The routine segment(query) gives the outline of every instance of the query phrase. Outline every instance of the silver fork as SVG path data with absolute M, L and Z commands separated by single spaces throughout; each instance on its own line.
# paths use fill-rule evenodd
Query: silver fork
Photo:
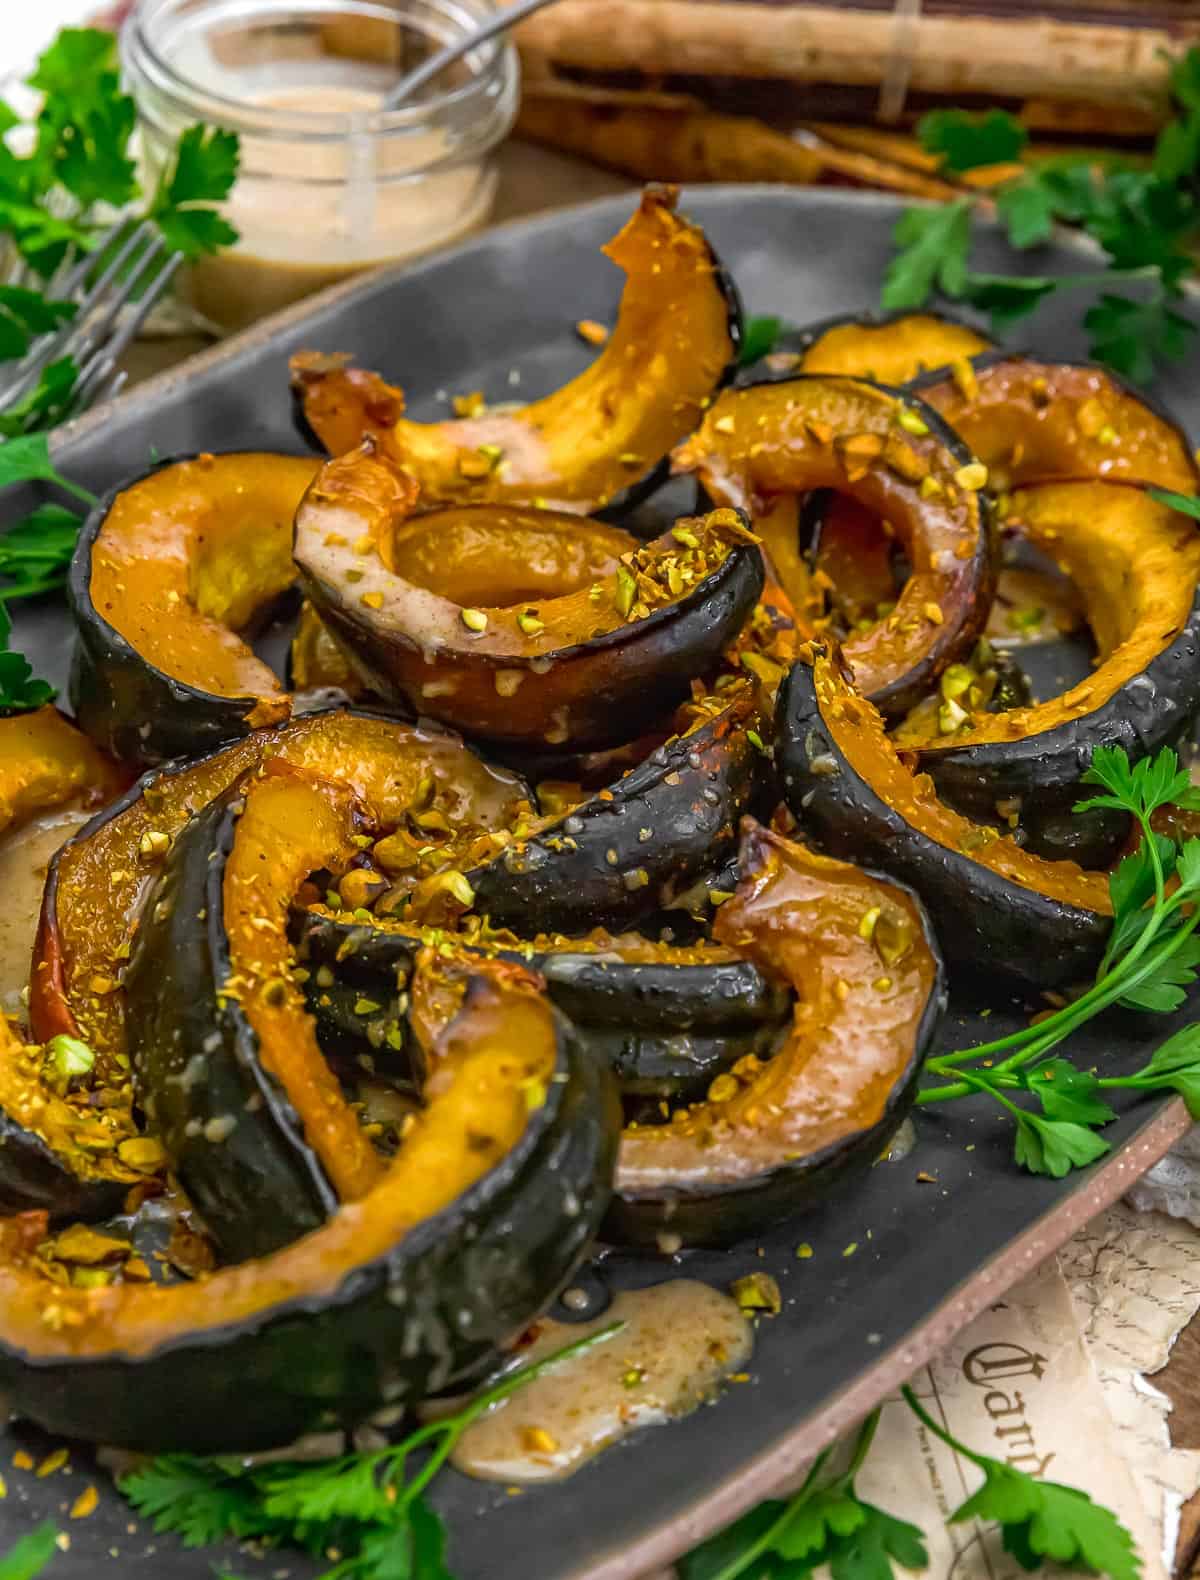
M 49 300 L 75 301 L 78 309 L 72 319 L 59 329 L 36 338 L 25 355 L 8 370 L 0 370 L 0 413 L 9 410 L 36 387 L 45 368 L 68 356 L 76 365 L 76 379 L 65 406 L 54 416 L 61 423 L 120 391 L 128 375 L 116 365 L 167 287 L 183 259 L 179 252 L 167 256 L 164 240 L 148 220 L 130 231 L 96 278 L 90 279 L 98 257 L 119 241 L 127 224 L 122 220 L 100 240 L 95 251 L 79 258 L 69 257 L 42 289 Z

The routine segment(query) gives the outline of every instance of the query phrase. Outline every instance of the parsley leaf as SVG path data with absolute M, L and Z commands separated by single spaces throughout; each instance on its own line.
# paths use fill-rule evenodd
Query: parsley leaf
M 818 1489 L 802 1504 L 798 1505 L 783 1525 L 773 1543 L 774 1550 L 785 1558 L 807 1558 L 813 1554 L 822 1554 L 834 1537 L 849 1535 L 863 1525 L 867 1517 L 864 1507 L 854 1495 L 851 1488 L 835 1484 Z
M 273 1525 L 264 1515 L 251 1478 L 242 1477 L 226 1468 L 223 1462 L 182 1454 L 162 1455 L 143 1463 L 123 1478 L 120 1484 L 122 1493 L 142 1517 L 151 1522 L 156 1532 L 178 1534 L 186 1548 L 206 1546 L 230 1536 L 240 1539 L 272 1533 Z
M 784 328 L 782 319 L 777 316 L 754 316 L 744 322 L 739 362 L 743 367 L 753 363 L 773 350 Z
M 1043 1118 L 1014 1107 L 1012 1111 L 1016 1121 L 1014 1156 L 1018 1164 L 1035 1173 L 1061 1178 L 1074 1169 L 1094 1162 L 1110 1150 L 1108 1143 L 1084 1125 L 1068 1121 Z
M 213 208 L 204 206 L 224 199 L 233 187 L 239 169 L 239 140 L 233 132 L 193 125 L 181 135 L 174 163 L 163 175 L 149 211 L 170 247 L 191 260 L 234 243 L 239 233 Z
M 1141 981 L 1121 996 L 1118 1002 L 1128 1007 L 1159 1013 L 1169 1013 L 1180 1007 L 1187 997 L 1187 990 L 1196 980 L 1197 968 L 1200 964 L 1200 940 L 1193 934 L 1183 938 L 1173 953 L 1158 965 L 1153 975 Z
M 1145 1067 L 1130 1077 L 1113 1079 L 1104 1084 L 1140 1087 L 1144 1089 L 1172 1089 L 1183 1097 L 1193 1118 L 1200 1117 L 1200 1026 L 1194 1023 L 1185 1027 L 1161 1044 Z
M 1122 748 L 1101 746 L 1095 750 L 1088 768 L 1081 777 L 1081 783 L 1102 785 L 1109 793 L 1076 803 L 1072 811 L 1079 813 L 1096 808 L 1112 808 L 1129 812 L 1140 820 L 1148 820 L 1154 812 L 1167 805 L 1200 811 L 1200 787 L 1192 785 L 1188 772 L 1180 767 L 1178 756 L 1171 748 L 1165 748 L 1133 765 Z
M 999 276 L 972 274 L 962 294 L 964 299 L 980 310 L 989 314 L 993 330 L 997 333 L 1035 310 L 1044 297 L 1056 289 L 1059 283 L 1057 279 L 1032 276 L 1014 278 Z
M 923 209 L 907 209 L 895 231 L 896 254 L 884 277 L 883 305 L 900 309 L 920 307 L 935 289 L 989 310 L 997 331 L 1013 323 L 1054 291 L 1136 278 L 1149 282 L 1146 299 L 1134 299 L 1109 289 L 1083 315 L 1093 355 L 1132 380 L 1146 382 L 1160 362 L 1180 359 L 1190 345 L 1195 326 L 1176 309 L 1184 278 L 1193 268 L 1193 244 L 1200 220 L 1200 49 L 1195 46 L 1173 63 L 1170 76 L 1175 115 L 1160 132 L 1151 168 L 1138 168 L 1117 156 L 1069 154 L 1031 162 L 989 191 L 1010 245 L 1019 251 L 1047 242 L 1058 220 L 1080 225 L 1106 253 L 1106 271 L 1037 279 L 1018 269 L 1011 274 L 973 276 L 969 268 L 970 218 L 976 199 L 965 195 L 942 206 L 940 222 Z M 939 168 L 950 178 L 985 165 L 1025 159 L 1027 138 L 1019 122 L 999 110 L 976 115 L 948 109 L 925 117 L 919 128 L 924 147 L 939 157 Z
M 942 156 L 943 168 L 953 172 L 963 172 L 976 168 L 1017 160 L 1027 145 L 1029 135 L 1015 118 L 1002 110 L 992 110 L 978 115 L 950 109 L 933 111 L 922 118 L 917 127 L 918 136 L 924 150 Z
M 35 386 L 24 395 L 0 412 L 0 437 L 11 439 L 35 428 L 49 428 L 67 414 L 75 386 L 78 370 L 73 359 L 67 356 L 51 362 L 43 369 Z
M 928 1566 L 929 1558 L 923 1535 L 918 1527 L 895 1517 L 869 1503 L 858 1502 L 862 1519 L 849 1534 L 836 1536 L 831 1545 L 829 1558 L 832 1580 L 894 1580 L 893 1561 L 906 1569 L 921 1570 Z
M 17 1541 L 4 1557 L 0 1557 L 0 1580 L 33 1580 L 40 1575 L 57 1553 L 57 1532 L 51 1523 L 43 1523 Z
M 1191 321 L 1171 309 L 1161 295 L 1145 303 L 1106 293 L 1084 315 L 1084 327 L 1088 330 L 1091 355 L 1135 383 L 1147 383 L 1152 377 L 1159 360 L 1179 361 L 1187 352 L 1196 329 Z
M 77 309 L 73 302 L 48 299 L 36 290 L 0 283 L 0 359 L 14 359 L 24 355 L 35 337 L 51 332 L 74 317 Z
M 937 287 L 950 296 L 958 296 L 967 284 L 967 259 L 970 241 L 970 202 L 963 198 L 942 205 L 907 209 L 894 227 L 893 238 L 899 250 L 888 267 L 881 298 L 883 307 L 889 311 L 921 307 Z
M 1109 1124 L 1116 1116 L 1114 1111 L 1096 1095 L 1099 1089 L 1099 1080 L 1092 1072 L 1079 1070 L 1066 1059 L 1053 1058 L 1024 1073 L 1025 1088 L 1039 1099 L 1044 1115 L 1051 1120 L 1063 1120 L 1087 1126 Z

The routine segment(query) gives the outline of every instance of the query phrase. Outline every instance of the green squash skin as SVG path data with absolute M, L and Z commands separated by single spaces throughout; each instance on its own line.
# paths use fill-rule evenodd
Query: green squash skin
M 33 1211 L 47 1211 L 51 1223 L 70 1220 L 97 1221 L 119 1213 L 130 1185 L 116 1180 L 80 1179 L 44 1140 L 0 1110 L 0 1216 Z
M 560 951 L 499 950 L 499 958 L 524 964 L 545 977 L 548 997 L 572 1022 L 589 1051 L 616 1074 L 623 1092 L 692 1098 L 704 1092 L 712 1078 L 747 1053 L 764 1051 L 786 1022 L 792 996 L 784 987 L 768 980 L 751 962 L 739 960 L 708 965 L 623 962 L 567 949 Z M 300 951 L 313 975 L 306 986 L 310 1009 L 331 1049 L 347 1059 L 364 1052 L 377 1054 L 381 1067 L 395 1044 L 407 1040 L 400 994 L 407 984 L 420 940 L 414 935 L 300 912 Z M 336 982 L 325 989 L 314 979 L 321 964 L 335 972 Z
M 1098 746 L 1120 746 L 1134 763 L 1182 740 L 1200 710 L 1200 591 L 1185 625 L 1145 668 L 1102 705 L 1079 718 L 1016 740 L 944 747 L 921 753 L 920 768 L 932 776 L 940 796 L 951 806 L 977 821 L 996 822 L 996 801 L 1019 799 L 1027 849 L 1050 859 L 1072 859 L 1089 868 L 1103 866 L 1114 857 L 1129 833 L 1129 817 L 1120 813 L 1092 813 L 1072 818 L 1071 806 L 1088 793 L 1081 781 Z
M 727 717 L 728 710 L 692 732 L 654 749 L 644 761 L 611 786 L 608 799 L 595 794 L 540 833 L 465 874 L 475 892 L 475 909 L 498 927 L 510 927 L 519 935 L 537 932 L 583 933 L 598 925 L 619 927 L 668 903 L 736 845 L 737 826 L 764 771 L 764 760 L 745 734 L 750 712 Z M 644 871 L 647 882 L 633 877 Z
M 143 768 L 178 757 L 202 755 L 251 733 L 250 716 L 262 699 L 254 697 L 232 698 L 210 693 L 176 680 L 143 657 L 98 611 L 91 597 L 91 569 L 93 546 L 117 497 L 147 477 L 194 456 L 178 455 L 161 460 L 136 477 L 123 479 L 98 501 L 81 528 L 69 571 L 66 592 L 77 632 L 67 691 L 77 722 L 96 744 L 120 760 Z
M 763 590 L 764 576 L 761 556 L 753 543 L 737 542 L 723 562 L 685 597 L 651 611 L 649 615 L 583 642 L 562 647 L 546 658 L 555 665 L 580 661 L 583 672 L 570 708 L 570 747 L 599 750 L 624 743 L 654 724 L 687 696 L 691 680 L 709 670 L 740 631 Z M 348 590 L 310 574 L 301 563 L 299 574 L 305 593 L 374 691 L 404 708 L 420 705 L 394 675 L 398 655 L 421 650 L 420 633 L 395 630 L 383 634 L 365 615 Z M 546 743 L 542 726 L 518 728 L 523 715 L 510 707 L 504 716 L 513 733 L 498 735 L 504 749 L 544 750 Z M 509 657 L 479 660 L 495 671 L 532 668 L 530 662 Z M 465 726 L 448 711 L 445 721 L 487 748 L 489 731 Z M 592 667 L 605 660 L 604 679 L 598 684 Z M 436 657 L 428 672 L 431 679 L 438 675 Z
M 947 849 L 920 832 L 881 799 L 844 759 L 821 717 L 811 667 L 801 661 L 793 666 L 779 692 L 774 750 L 786 801 L 806 834 L 830 854 L 870 865 L 913 888 L 922 898 L 950 959 L 1041 988 L 1068 986 L 1090 978 L 1100 960 L 1112 924 L 1109 917 L 1055 900 L 1009 881 L 961 853 Z M 833 772 L 812 771 L 816 759 L 837 764 Z
M 139 1103 L 165 1147 L 173 1169 L 227 1261 L 238 1262 L 265 1255 L 319 1227 L 339 1204 L 282 1086 L 261 1065 L 257 1035 L 237 1002 L 219 998 L 232 969 L 224 923 L 223 880 L 244 799 L 237 783 L 196 814 L 173 845 L 144 913 L 125 977 L 129 1047 Z M 232 1119 L 235 1127 L 216 1141 L 207 1139 L 203 1128 L 213 1122 L 223 1127 Z
M 150 1452 L 254 1451 L 288 1444 L 307 1431 L 355 1425 L 381 1407 L 403 1405 L 471 1381 L 557 1296 L 586 1255 L 610 1197 L 621 1111 L 611 1079 L 583 1050 L 566 1020 L 557 1016 L 558 1065 L 544 1104 L 532 1113 L 524 1136 L 508 1155 L 448 1208 L 416 1227 L 392 1251 L 349 1272 L 333 1294 L 284 1301 L 246 1323 L 170 1340 L 143 1357 L 47 1358 L 27 1356 L 0 1342 L 0 1383 L 16 1411 L 55 1433 Z

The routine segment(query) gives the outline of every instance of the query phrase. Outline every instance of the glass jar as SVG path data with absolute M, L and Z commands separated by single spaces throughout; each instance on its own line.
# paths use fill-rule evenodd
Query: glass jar
M 400 110 L 379 109 L 385 91 L 431 53 L 478 25 L 492 10 L 487 0 L 139 0 L 121 33 L 125 74 L 139 109 L 149 181 L 156 180 L 182 130 L 197 121 L 235 131 L 241 139 L 240 175 L 223 211 L 241 236 L 234 249 L 196 263 L 183 282 L 183 293 L 197 311 L 222 328 L 235 329 L 350 273 L 438 248 L 484 223 L 497 185 L 493 152 L 512 124 L 518 102 L 519 76 L 515 50 L 506 40 L 483 44 Z

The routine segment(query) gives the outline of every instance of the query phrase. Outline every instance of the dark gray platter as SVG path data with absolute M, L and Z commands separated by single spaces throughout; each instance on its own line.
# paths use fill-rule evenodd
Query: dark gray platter
M 760 1327 L 750 1381 L 683 1423 L 645 1432 L 560 1486 L 515 1498 L 447 1472 L 435 1496 L 451 1528 L 450 1565 L 460 1580 L 632 1580 L 680 1553 L 762 1497 L 946 1343 L 956 1331 L 1129 1186 L 1187 1128 L 1183 1107 L 1178 1101 L 1128 1108 L 1110 1131 L 1114 1153 L 1091 1170 L 1061 1183 L 1018 1173 L 1004 1124 L 966 1106 L 919 1117 L 918 1148 L 906 1161 L 883 1164 L 821 1209 L 732 1251 L 684 1257 L 686 1274 L 723 1286 L 752 1268 L 773 1272 L 784 1291 L 784 1311 Z M 403 383 L 419 418 L 441 413 L 437 393 L 483 389 L 491 400 L 535 397 L 578 372 L 591 355 L 571 329 L 581 316 L 612 320 L 620 279 L 598 251 L 632 207 L 623 197 L 507 227 L 414 268 L 339 289 L 147 385 L 74 425 L 58 448 L 60 466 L 99 491 L 156 457 L 207 448 L 297 448 L 286 387 L 286 358 L 299 347 L 349 351 Z M 875 196 L 770 187 L 695 190 L 685 206 L 706 228 L 752 312 L 775 313 L 798 325 L 875 305 L 898 205 Z M 100 1572 L 140 1580 L 207 1580 L 218 1557 L 241 1577 L 318 1573 L 291 1553 L 260 1561 L 244 1554 L 188 1552 L 129 1523 L 131 1513 L 79 1449 L 70 1472 L 42 1480 L 4 1467 L 10 1494 L 0 1506 L 0 1549 L 43 1516 L 69 1523 L 71 1547 L 50 1569 L 54 1580 L 90 1580 Z M 1073 1046 L 1081 1061 L 1130 1070 L 1171 1026 L 1112 1017 Z M 65 681 L 71 633 L 63 607 L 21 610 L 15 639 L 55 683 Z M 958 982 L 946 1047 L 1011 1030 L 1029 1006 L 994 1001 L 986 1022 L 975 1012 L 988 1001 L 982 985 Z M 1022 343 L 1050 357 L 1081 357 L 1080 292 L 1032 319 Z M 616 1254 L 589 1276 L 595 1289 L 648 1285 L 681 1270 L 665 1258 Z M 1158 392 L 1195 434 L 1200 432 L 1200 357 L 1163 377 Z M 102 1489 L 101 1509 L 84 1523 L 62 1518 L 73 1497 L 93 1478 Z M 1056 247 L 1036 256 L 1039 274 L 1078 267 L 1078 256 Z M 4 1444 L 5 1461 L 22 1444 L 44 1453 L 46 1442 L 15 1426 Z M 979 266 L 1000 269 L 1009 255 L 984 238 Z M 14 493 L 4 499 L 3 521 L 14 521 L 32 500 Z M 812 1259 L 795 1258 L 801 1240 L 813 1245 Z

